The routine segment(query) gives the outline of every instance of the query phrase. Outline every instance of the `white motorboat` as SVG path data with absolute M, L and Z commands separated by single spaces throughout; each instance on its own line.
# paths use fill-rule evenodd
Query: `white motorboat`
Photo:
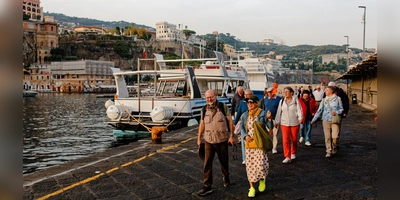
M 35 97 L 38 93 L 38 92 L 30 90 L 23 90 L 23 97 Z
M 189 59 L 164 60 L 162 55 L 155 53 L 155 70 L 137 71 L 121 71 L 117 68 L 112 68 L 116 83 L 116 94 L 113 100 L 108 100 L 105 105 L 107 109 L 106 113 L 110 120 L 104 122 L 113 125 L 118 129 L 126 129 L 139 130 L 143 127 L 159 126 L 178 125 L 181 127 L 187 126 L 188 121 L 191 120 L 190 124 L 193 124 L 193 120 L 199 121 L 201 108 L 206 104 L 204 93 L 209 89 L 214 89 L 218 94 L 217 100 L 226 104 L 229 108 L 232 94 L 228 92 L 229 86 L 234 87 L 247 84 L 247 79 L 246 72 L 238 67 L 234 69 L 226 67 L 221 52 L 215 52 L 217 58 Z M 125 76 L 136 75 L 141 76 L 146 74 L 155 76 L 154 83 L 154 93 L 142 95 L 140 89 L 136 96 L 130 98 L 125 80 Z M 207 61 L 217 61 L 219 67 L 209 68 L 205 67 L 195 68 L 191 66 L 186 66 L 181 69 L 167 69 L 165 62 L 176 62 L 199 61 Z M 140 85 L 140 79 L 137 84 Z M 141 63 L 139 58 L 138 63 Z
M 261 99 L 264 95 L 264 89 L 266 88 L 273 87 L 273 83 L 275 82 L 275 77 L 273 72 L 267 70 L 267 66 L 265 62 L 260 60 L 259 58 L 255 58 L 251 52 L 253 51 L 248 51 L 247 48 L 243 48 L 243 51 L 238 51 L 236 52 L 242 53 L 246 55 L 248 55 L 249 56 L 243 59 L 239 59 L 234 61 L 229 62 L 233 64 L 243 68 L 247 72 L 249 84 L 249 89 L 251 89 L 255 95 L 257 95 Z

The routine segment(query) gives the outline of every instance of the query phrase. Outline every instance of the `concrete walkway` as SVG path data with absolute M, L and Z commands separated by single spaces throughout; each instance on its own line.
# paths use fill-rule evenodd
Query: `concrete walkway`
M 218 158 L 214 162 L 214 176 L 213 193 L 200 197 L 196 194 L 202 187 L 202 163 L 197 154 L 196 136 L 197 126 L 182 129 L 163 134 L 163 144 L 151 144 L 151 139 L 138 141 L 62 165 L 23 176 L 24 199 L 171 199 L 246 199 L 249 186 L 246 176 L 245 166 L 241 164 L 240 144 L 236 153 L 239 160 L 232 160 L 232 147 L 230 147 L 230 177 L 232 184 L 230 188 L 224 188 Z M 377 123 L 374 119 L 376 115 L 358 105 L 351 104 L 349 116 L 343 120 L 342 130 L 338 152 L 333 158 L 325 158 L 325 148 L 321 122 L 313 125 L 311 147 L 307 147 L 303 144 L 298 147 L 297 159 L 288 164 L 282 164 L 283 156 L 280 135 L 278 146 L 278 154 L 269 154 L 270 171 L 267 180 L 267 188 L 265 192 L 256 194 L 256 199 L 377 199 Z

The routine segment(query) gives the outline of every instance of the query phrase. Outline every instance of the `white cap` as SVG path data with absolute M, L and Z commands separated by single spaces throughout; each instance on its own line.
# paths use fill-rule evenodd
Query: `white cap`
M 329 82 L 328 86 L 334 86 L 335 88 L 335 85 L 336 87 L 335 82 Z

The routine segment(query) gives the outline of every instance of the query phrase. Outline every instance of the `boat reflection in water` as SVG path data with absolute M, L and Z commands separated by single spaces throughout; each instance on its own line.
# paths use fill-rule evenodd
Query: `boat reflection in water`
M 103 123 L 106 117 L 104 113 L 104 99 L 100 98 L 96 98 L 96 94 L 75 94 L 53 93 L 40 93 L 34 98 L 23 98 L 23 173 L 28 173 L 84 157 L 94 153 L 101 152 L 115 145 L 113 135 L 113 127 Z

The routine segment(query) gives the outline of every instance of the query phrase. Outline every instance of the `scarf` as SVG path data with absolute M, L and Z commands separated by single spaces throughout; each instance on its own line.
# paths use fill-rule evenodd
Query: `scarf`
M 336 94 L 332 94 L 331 96 L 327 96 L 326 95 L 325 100 L 330 102 L 331 101 L 336 97 Z
M 252 120 L 260 114 L 262 110 L 261 108 L 257 108 L 253 110 L 248 110 L 248 117 L 248 121 L 247 122 L 249 121 L 250 120 Z M 246 122 L 246 132 L 248 132 L 249 128 L 248 130 L 248 122 L 247 124 Z
M 261 108 L 257 108 L 253 110 L 248 110 L 248 118 L 253 119 L 261 113 L 262 109 Z

